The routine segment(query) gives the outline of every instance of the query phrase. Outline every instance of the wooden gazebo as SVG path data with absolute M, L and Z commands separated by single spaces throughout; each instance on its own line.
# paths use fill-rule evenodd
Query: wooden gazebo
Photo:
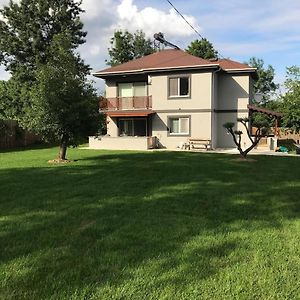
M 250 114 L 254 112 L 262 113 L 267 115 L 270 116 L 275 117 L 275 126 L 274 135 L 276 136 L 280 136 L 278 128 L 279 122 L 279 121 L 283 116 L 285 114 L 277 112 L 267 109 L 255 106 L 256 105 L 250 105 L 250 104 L 246 107 L 248 107 Z

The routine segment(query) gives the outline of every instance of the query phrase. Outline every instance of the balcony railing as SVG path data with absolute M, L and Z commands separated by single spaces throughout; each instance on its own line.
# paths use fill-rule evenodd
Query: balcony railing
M 125 97 L 107 98 L 103 99 L 100 103 L 100 110 L 109 110 L 107 111 L 116 110 L 132 110 L 151 109 L 152 107 L 152 97 L 150 96 L 137 96 L 133 97 Z

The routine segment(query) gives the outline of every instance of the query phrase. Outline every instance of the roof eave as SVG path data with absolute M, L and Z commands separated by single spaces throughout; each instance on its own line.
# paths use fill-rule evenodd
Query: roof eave
M 252 72 L 256 72 L 257 69 L 255 68 L 246 68 L 244 69 L 237 68 L 233 69 L 222 69 L 226 72 L 229 73 L 244 72 L 246 73 L 247 71 L 247 73 Z
M 165 68 L 151 68 L 147 69 L 131 70 L 125 71 L 105 72 L 95 72 L 91 74 L 94 76 L 100 78 L 104 78 L 112 76 L 123 75 L 143 74 L 150 73 L 161 72 L 178 71 L 183 70 L 212 69 L 217 68 L 220 66 L 217 64 L 206 64 L 208 65 L 188 66 L 171 67 Z
M 223 69 L 224 71 L 225 72 L 230 74 L 235 73 L 239 73 L 250 74 L 253 79 L 257 79 L 258 78 L 257 69 L 255 68 L 248 68 L 246 69 Z

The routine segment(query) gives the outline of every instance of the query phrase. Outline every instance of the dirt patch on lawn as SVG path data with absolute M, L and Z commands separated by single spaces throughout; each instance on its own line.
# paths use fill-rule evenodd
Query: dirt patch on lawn
M 250 158 L 240 158 L 242 157 L 238 158 L 232 159 L 232 161 L 243 162 L 253 162 L 251 163 L 256 162 L 257 162 L 257 160 Z
M 84 230 L 93 226 L 97 223 L 96 222 L 95 220 L 85 220 L 81 222 L 80 225 L 79 230 Z
M 76 160 L 70 160 L 66 159 L 66 160 L 59 159 L 55 159 L 53 160 L 49 160 L 48 163 L 51 164 L 66 164 L 74 162 L 76 162 Z

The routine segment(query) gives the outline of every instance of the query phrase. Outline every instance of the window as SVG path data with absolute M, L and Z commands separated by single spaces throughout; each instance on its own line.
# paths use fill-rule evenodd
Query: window
M 119 97 L 132 97 L 133 95 L 133 85 L 130 83 L 123 83 L 118 85 L 118 89 Z
M 139 97 L 147 96 L 147 93 L 146 84 L 142 82 L 143 83 L 134 83 L 133 86 L 133 92 L 134 96 Z
M 172 135 L 189 135 L 190 133 L 190 117 L 170 117 L 169 120 L 169 134 Z
M 138 118 L 134 119 L 120 119 L 119 122 L 119 135 L 122 136 L 147 136 L 147 120 L 144 118 Z
M 188 76 L 184 76 L 180 77 L 170 77 L 169 80 L 169 96 L 170 98 L 175 97 L 186 97 L 190 96 L 190 77 Z
M 134 97 L 132 96 L 140 97 L 147 96 L 147 92 L 146 83 L 142 82 L 138 82 L 134 83 L 122 83 L 118 84 L 118 96 L 121 97 Z

